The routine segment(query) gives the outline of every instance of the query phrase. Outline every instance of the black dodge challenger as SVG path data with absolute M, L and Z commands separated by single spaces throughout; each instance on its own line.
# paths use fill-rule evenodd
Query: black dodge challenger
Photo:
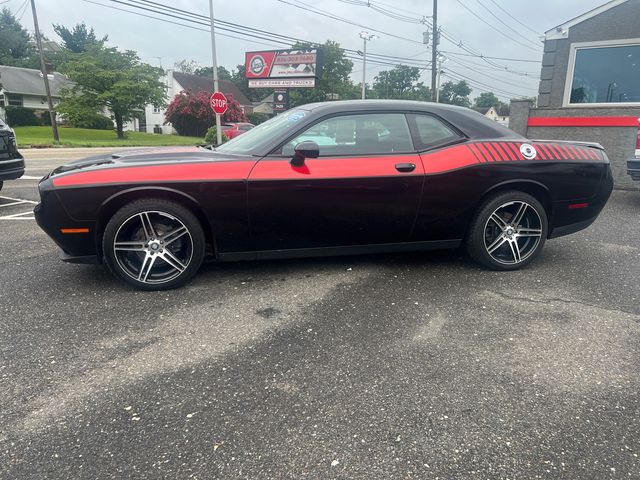
M 612 177 L 608 158 L 600 145 L 580 142 L 530 141 L 469 109 L 419 102 L 381 100 L 317 103 L 290 110 L 217 148 L 201 147 L 148 150 L 90 158 L 57 168 L 39 182 L 41 202 L 35 209 L 37 222 L 61 248 L 63 261 L 106 264 L 117 277 L 140 289 L 167 289 L 183 284 L 197 272 L 207 252 L 220 261 L 454 248 L 464 244 L 470 256 L 489 269 L 512 270 L 526 265 L 536 257 L 547 239 L 573 233 L 590 225 L 602 210 L 612 190 Z

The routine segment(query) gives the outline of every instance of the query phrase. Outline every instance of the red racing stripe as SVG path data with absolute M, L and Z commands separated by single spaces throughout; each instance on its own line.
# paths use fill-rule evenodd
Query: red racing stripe
M 397 156 L 334 158 L 306 159 L 305 164 L 299 167 L 292 166 L 289 159 L 279 159 L 275 160 L 265 159 L 259 162 L 251 173 L 250 180 L 305 180 L 375 177 L 388 177 L 422 175 L 424 173 L 422 160 L 419 155 L 401 155 Z M 395 169 L 398 163 L 412 163 L 416 165 L 415 171 L 402 173 Z M 467 156 L 477 162 L 470 150 L 464 146 Z M 436 154 L 427 155 L 424 163 L 431 162 L 431 156 Z M 451 149 L 445 149 L 448 154 Z
M 486 144 L 482 143 L 478 143 L 477 145 L 479 149 L 483 154 L 488 162 L 496 161 L 494 159 L 494 155 L 487 149 Z
M 53 185 L 57 187 L 122 183 L 135 183 L 158 182 L 165 183 L 195 181 L 230 180 L 245 180 L 256 161 L 231 162 L 208 162 L 185 164 L 157 165 L 132 167 L 120 167 L 99 169 L 66 174 L 53 179 Z

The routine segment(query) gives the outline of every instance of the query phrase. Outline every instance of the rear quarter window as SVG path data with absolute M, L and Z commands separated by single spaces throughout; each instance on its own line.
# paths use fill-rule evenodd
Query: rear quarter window
M 411 116 L 411 122 L 413 125 L 416 147 L 420 150 L 432 148 L 454 142 L 463 138 L 459 133 L 439 119 L 431 115 L 423 114 L 416 114 Z

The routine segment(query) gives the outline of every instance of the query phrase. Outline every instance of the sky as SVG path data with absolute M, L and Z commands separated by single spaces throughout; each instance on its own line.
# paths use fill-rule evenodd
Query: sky
M 541 37 L 545 31 L 606 2 L 600 0 L 439 0 L 438 23 L 444 30 L 439 49 L 444 52 L 443 81 L 464 78 L 470 79 L 474 88 L 472 98 L 484 91 L 494 91 L 503 99 L 521 96 L 536 96 L 542 53 Z M 367 6 L 365 0 L 214 0 L 214 17 L 219 20 L 321 43 L 329 39 L 337 41 L 342 47 L 361 51 L 364 45 L 359 32 L 366 31 L 377 36 L 368 43 L 368 52 L 412 59 L 412 63 L 423 65 L 421 80 L 430 85 L 430 47 L 421 43 L 427 27 L 418 21 L 432 14 L 432 0 L 371 0 L 371 4 L 383 10 L 391 11 L 393 16 Z M 97 35 L 109 35 L 109 45 L 137 51 L 144 62 L 170 69 L 177 60 L 192 59 L 204 66 L 211 65 L 211 42 L 209 32 L 184 27 L 137 15 L 123 10 L 151 15 L 155 14 L 123 5 L 113 0 L 36 0 L 40 28 L 50 39 L 57 39 L 51 25 L 57 23 L 69 26 L 83 22 L 95 28 Z M 263 39 L 231 38 L 225 35 L 234 33 L 217 31 L 217 63 L 230 69 L 244 62 L 244 52 L 287 47 L 267 42 Z M 209 0 L 152 0 L 179 9 L 209 16 Z M 2 0 L 3 5 L 18 13 L 24 26 L 33 31 L 33 20 L 27 0 Z M 366 73 L 367 83 L 371 83 L 377 73 L 393 66 L 373 64 L 370 55 Z M 353 80 L 361 83 L 362 65 L 360 57 L 354 61 Z M 477 56 L 466 56 L 470 51 L 477 55 L 504 57 L 510 60 L 490 60 L 491 64 Z M 332 15 L 311 13 L 307 8 L 322 10 Z M 205 26 L 193 26 L 206 30 Z

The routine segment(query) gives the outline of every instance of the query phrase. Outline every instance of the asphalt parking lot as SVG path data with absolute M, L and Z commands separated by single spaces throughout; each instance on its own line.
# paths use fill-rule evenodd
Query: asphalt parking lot
M 101 266 L 71 265 L 58 261 L 56 248 L 30 217 L 39 176 L 72 156 L 61 151 L 27 154 L 27 178 L 7 183 L 0 193 L 0 478 L 190 478 L 527 479 L 546 478 L 579 479 L 640 478 L 640 222 L 640 192 L 615 192 L 601 217 L 587 231 L 548 242 L 541 257 L 526 270 L 503 274 L 480 269 L 459 252 L 444 252 L 206 265 L 189 286 L 172 292 L 142 293 L 121 285 Z

